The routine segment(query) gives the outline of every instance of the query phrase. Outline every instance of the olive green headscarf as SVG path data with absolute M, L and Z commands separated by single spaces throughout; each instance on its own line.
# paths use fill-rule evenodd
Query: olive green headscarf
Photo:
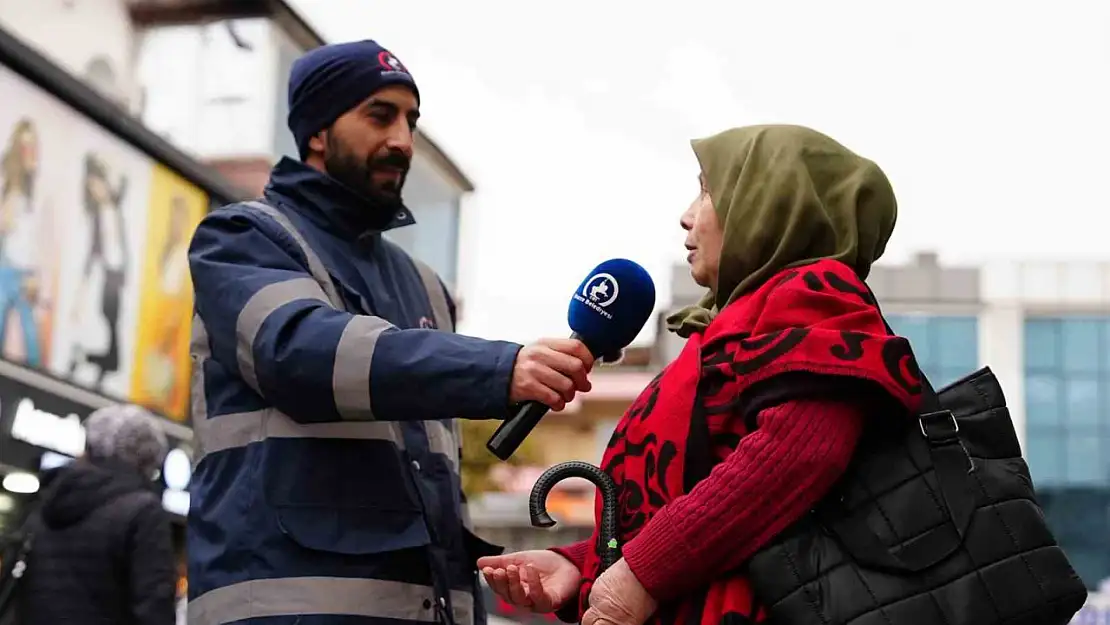
M 895 196 L 887 177 L 875 163 L 859 156 L 823 134 L 801 126 L 767 125 L 732 129 L 692 143 L 724 234 L 717 285 L 696 305 L 681 310 L 668 318 L 668 328 L 685 337 L 703 330 L 719 310 L 784 269 L 823 259 L 835 259 L 853 267 L 860 278 L 866 278 L 873 262 L 881 256 L 894 227 L 897 213 Z

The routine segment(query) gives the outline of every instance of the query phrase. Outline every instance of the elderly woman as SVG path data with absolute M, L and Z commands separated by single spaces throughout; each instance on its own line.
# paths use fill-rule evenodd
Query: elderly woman
M 65 623 L 103 623 L 145 625 L 172 625 L 175 621 L 176 574 L 170 523 L 153 488 L 168 448 L 166 437 L 150 413 L 135 405 L 118 405 L 99 409 L 86 420 L 86 453 L 81 459 L 46 474 L 41 508 L 27 524 L 35 543 L 28 561 L 26 580 L 16 600 L 22 623 L 29 625 Z
M 599 576 L 598 538 L 547 551 L 528 551 L 481 559 L 478 564 L 494 591 L 511 603 L 543 612 L 555 610 L 566 621 L 639 625 L 649 620 L 694 625 L 741 624 L 765 619 L 742 569 L 747 559 L 811 509 L 844 473 L 874 402 L 894 402 L 914 411 L 920 402 L 915 390 L 903 384 L 897 348 L 863 282 L 873 262 L 880 257 L 896 223 L 896 202 L 891 186 L 879 167 L 818 132 L 795 126 L 757 126 L 730 130 L 692 144 L 701 168 L 698 196 L 681 218 L 693 279 L 710 291 L 701 303 L 671 317 L 669 328 L 688 339 L 683 352 L 643 391 L 619 424 L 601 463 L 620 491 L 620 537 L 624 558 Z

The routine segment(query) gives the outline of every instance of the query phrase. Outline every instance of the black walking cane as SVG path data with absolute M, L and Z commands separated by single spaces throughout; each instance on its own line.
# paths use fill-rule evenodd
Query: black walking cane
M 616 486 L 612 479 L 598 467 L 584 462 L 572 461 L 555 465 L 543 473 L 534 484 L 529 499 L 529 509 L 532 525 L 541 528 L 551 528 L 557 523 L 548 513 L 546 507 L 547 496 L 557 483 L 567 478 L 576 477 L 588 480 L 600 490 L 603 502 L 599 535 L 601 546 L 599 575 L 621 558 L 621 551 L 617 536 L 618 495 Z

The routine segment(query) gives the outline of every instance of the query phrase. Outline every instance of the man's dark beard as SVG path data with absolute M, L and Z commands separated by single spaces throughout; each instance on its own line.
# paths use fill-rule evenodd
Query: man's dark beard
M 368 161 L 363 161 L 346 149 L 333 133 L 329 132 L 327 136 L 327 151 L 324 159 L 325 169 L 330 176 L 373 201 L 377 205 L 393 210 L 403 207 L 401 193 L 409 166 L 409 160 L 402 152 L 392 151 L 384 156 L 374 156 Z M 374 169 L 386 167 L 399 169 L 403 172 L 395 186 L 386 190 L 375 185 L 371 175 Z

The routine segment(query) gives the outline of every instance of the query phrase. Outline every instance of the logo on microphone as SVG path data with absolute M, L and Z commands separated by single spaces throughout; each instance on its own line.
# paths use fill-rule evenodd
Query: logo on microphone
M 576 293 L 574 298 L 600 314 L 610 320 L 613 316 L 604 309 L 611 305 L 618 298 L 619 288 L 618 283 L 614 277 L 607 273 L 599 273 L 590 277 L 583 285 L 581 293 Z

